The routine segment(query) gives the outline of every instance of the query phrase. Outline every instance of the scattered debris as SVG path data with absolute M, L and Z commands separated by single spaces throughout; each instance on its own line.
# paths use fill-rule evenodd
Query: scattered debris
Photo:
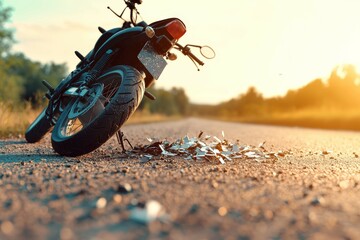
M 323 205 L 325 203 L 325 199 L 322 197 L 315 197 L 311 200 L 310 204 L 313 206 Z
M 158 220 L 166 220 L 167 216 L 165 213 L 163 206 L 158 202 L 154 200 L 149 200 L 151 201 L 146 202 L 144 207 L 137 207 L 132 210 L 130 215 L 130 219 L 136 221 L 140 223 L 147 224 L 153 221 Z
M 122 194 L 127 194 L 132 192 L 132 188 L 130 184 L 126 183 L 124 184 L 120 184 L 118 187 L 117 191 Z
M 333 152 L 329 150 L 325 150 L 323 151 L 322 151 L 321 155 L 328 155 L 332 153 Z
M 145 163 L 151 160 L 156 156 L 163 156 L 167 157 L 180 156 L 187 160 L 202 160 L 224 164 L 228 161 L 232 161 L 235 159 L 253 159 L 256 161 L 261 162 L 265 160 L 276 160 L 280 157 L 284 157 L 291 152 L 287 151 L 269 152 L 264 148 L 265 142 L 259 143 L 258 147 L 247 145 L 241 145 L 238 143 L 232 143 L 225 139 L 225 134 L 222 130 L 221 134 L 223 138 L 222 140 L 215 136 L 204 135 L 204 131 L 200 131 L 197 137 L 192 137 L 186 136 L 173 142 L 172 143 L 166 140 L 162 141 L 154 138 L 146 138 L 151 144 L 136 147 L 129 153 L 134 154 L 140 154 L 140 162 Z
M 141 163 L 145 163 L 151 160 L 153 157 L 152 155 L 147 155 L 149 154 L 142 156 L 140 159 Z

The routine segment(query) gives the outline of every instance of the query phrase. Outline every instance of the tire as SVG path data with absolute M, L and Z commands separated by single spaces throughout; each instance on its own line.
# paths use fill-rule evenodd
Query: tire
M 92 88 L 95 89 L 95 85 L 103 84 L 103 88 L 101 91 L 101 96 L 97 98 L 96 103 L 92 105 L 89 103 L 91 108 L 75 119 L 69 114 L 79 107 L 73 102 L 68 105 L 60 116 L 52 132 L 52 145 L 55 151 L 61 155 L 74 157 L 89 153 L 98 148 L 116 133 L 137 108 L 142 100 L 145 89 L 144 79 L 141 73 L 133 67 L 127 66 L 115 66 L 105 71 L 96 81 Z M 78 124 L 81 129 L 77 130 Z M 100 108 L 96 107 L 101 104 Z M 70 132 L 74 129 L 74 133 Z
M 25 138 L 28 143 L 34 143 L 40 141 L 44 135 L 50 131 L 52 127 L 51 121 L 45 117 L 47 116 L 45 116 L 46 107 L 33 122 L 28 128 L 25 133 Z

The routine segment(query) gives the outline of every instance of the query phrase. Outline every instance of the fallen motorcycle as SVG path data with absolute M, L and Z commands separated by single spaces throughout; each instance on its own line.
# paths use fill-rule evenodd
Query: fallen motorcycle
M 126 6 L 120 15 L 108 7 L 113 13 L 124 21 L 122 27 L 112 29 L 107 31 L 99 26 L 101 34 L 93 49 L 85 56 L 76 51 L 75 52 L 80 61 L 74 70 L 54 88 L 44 80 L 43 83 L 48 90 L 45 96 L 49 99 L 48 105 L 28 128 L 25 134 L 26 140 L 30 143 L 37 142 L 46 134 L 52 130 L 51 140 L 53 148 L 57 153 L 67 156 L 78 156 L 91 152 L 99 147 L 115 134 L 124 151 L 124 138 L 120 128 L 135 111 L 142 100 L 144 95 L 155 101 L 155 96 L 146 91 L 160 76 L 167 64 L 167 60 L 174 60 L 178 57 L 170 50 L 178 50 L 190 58 L 197 67 L 205 64 L 191 52 L 191 48 L 199 48 L 202 55 L 209 59 L 215 57 L 215 53 L 210 47 L 189 44 L 182 46 L 177 41 L 186 33 L 186 27 L 180 19 L 172 18 L 162 20 L 149 24 L 143 21 L 138 22 L 139 13 L 135 5 L 142 4 L 142 0 L 124 0 Z M 130 20 L 126 21 L 123 16 L 127 9 L 130 13 Z

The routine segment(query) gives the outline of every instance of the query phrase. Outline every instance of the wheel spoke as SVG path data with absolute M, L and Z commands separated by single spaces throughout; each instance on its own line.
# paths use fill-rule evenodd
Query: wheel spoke
M 72 128 L 72 132 L 76 133 L 77 132 L 82 129 L 83 125 L 81 123 L 77 118 L 76 121 L 76 122 L 80 122 L 79 123 L 75 125 L 74 123 L 75 128 L 76 129 Z
M 97 92 L 96 84 L 94 87 L 90 88 L 92 92 L 87 96 L 85 100 L 78 100 L 73 102 L 71 110 L 67 114 L 67 119 L 63 123 L 61 134 L 68 137 L 74 135 L 79 132 L 83 129 L 101 114 L 114 96 L 118 90 L 121 81 L 118 80 L 118 78 L 111 76 L 108 77 L 99 82 L 104 84 L 101 92 L 99 97 L 99 91 Z M 85 108 L 93 104 L 89 110 Z

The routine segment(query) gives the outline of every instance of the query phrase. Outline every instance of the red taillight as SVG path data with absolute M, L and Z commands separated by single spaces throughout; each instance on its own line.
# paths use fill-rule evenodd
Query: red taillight
M 165 27 L 168 33 L 175 39 L 180 39 L 186 32 L 186 28 L 182 22 L 178 20 L 174 20 L 166 25 Z

